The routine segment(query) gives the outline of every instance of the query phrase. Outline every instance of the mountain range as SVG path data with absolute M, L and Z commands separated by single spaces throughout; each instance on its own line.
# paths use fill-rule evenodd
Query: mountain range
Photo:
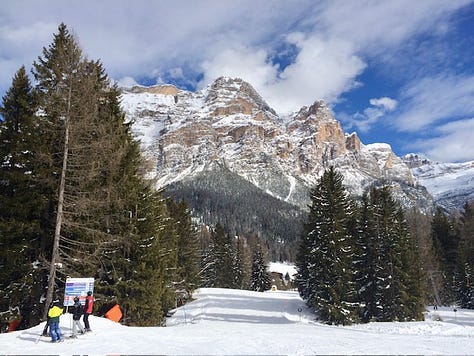
M 279 116 L 265 101 L 249 83 L 237 78 L 220 77 L 202 90 L 191 92 L 168 85 L 145 87 L 139 86 L 123 89 L 122 105 L 136 138 L 140 140 L 143 154 L 146 159 L 146 172 L 159 188 L 163 188 L 176 198 L 185 199 L 191 207 L 194 215 L 205 223 L 224 222 L 233 234 L 254 233 L 283 244 L 296 239 L 300 222 L 309 203 L 309 191 L 327 167 L 334 166 L 344 177 L 344 183 L 349 193 L 359 197 L 372 185 L 389 184 L 396 199 L 406 207 L 417 207 L 428 213 L 437 202 L 447 209 L 460 208 L 466 199 L 473 197 L 474 163 L 444 165 L 433 163 L 416 155 L 398 157 L 387 143 L 363 144 L 356 133 L 344 133 L 340 123 L 323 101 L 315 101 L 312 105 L 286 116 Z M 455 189 L 449 183 L 454 177 L 454 170 L 457 178 L 462 177 L 462 185 Z M 445 182 L 443 190 L 439 185 L 440 181 Z

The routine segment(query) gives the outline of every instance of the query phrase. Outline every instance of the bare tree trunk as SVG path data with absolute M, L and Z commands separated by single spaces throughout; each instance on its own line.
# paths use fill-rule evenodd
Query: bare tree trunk
M 65 134 L 64 141 L 63 158 L 60 182 L 58 201 L 57 214 L 53 244 L 47 292 L 43 314 L 43 319 L 46 319 L 49 307 L 53 299 L 54 290 L 56 275 L 56 268 L 59 261 L 59 246 L 63 216 L 64 195 L 65 189 L 65 183 L 67 166 L 69 145 L 69 126 L 71 102 L 71 84 L 69 87 L 67 112 L 65 118 Z

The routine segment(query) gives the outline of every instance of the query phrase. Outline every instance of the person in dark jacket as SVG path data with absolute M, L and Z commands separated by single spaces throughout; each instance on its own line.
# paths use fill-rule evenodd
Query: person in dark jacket
M 93 310 L 94 298 L 92 297 L 92 293 L 90 290 L 87 294 L 87 295 L 84 307 L 84 315 L 83 319 L 85 328 L 85 332 L 89 332 L 91 331 L 88 318 L 89 318 L 90 313 L 91 315 Z
M 83 308 L 79 301 L 79 297 L 75 297 L 74 300 L 74 305 L 70 307 L 69 313 L 71 313 L 73 318 L 72 329 L 72 333 L 71 338 L 76 338 L 77 337 L 76 332 L 76 328 L 80 329 L 79 330 L 79 334 L 83 334 L 85 332 L 84 329 L 81 324 L 80 319 L 84 312 Z
M 63 310 L 64 309 L 59 306 L 59 300 L 54 300 L 53 302 L 53 306 L 50 308 L 48 312 L 50 329 L 50 334 L 52 339 L 51 342 L 63 341 L 64 338 L 60 328 L 59 325 L 60 316 L 63 314 Z

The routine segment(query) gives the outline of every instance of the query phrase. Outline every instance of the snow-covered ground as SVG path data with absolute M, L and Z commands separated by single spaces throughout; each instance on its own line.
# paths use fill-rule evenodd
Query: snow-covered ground
M 435 321 L 435 311 L 427 312 L 425 322 L 397 323 L 372 323 L 345 327 L 324 325 L 314 321 L 314 316 L 306 308 L 296 292 L 286 292 L 280 291 L 263 293 L 223 289 L 200 289 L 194 296 L 196 300 L 178 309 L 167 322 L 167 327 L 126 327 L 103 318 L 91 317 L 92 333 L 60 343 L 50 343 L 50 338 L 39 337 L 44 325 L 39 325 L 30 329 L 0 335 L 0 353 L 9 355 L 22 354 L 99 355 L 150 354 L 194 355 L 263 354 L 269 355 L 280 354 L 300 355 L 315 354 L 388 354 L 460 355 L 474 354 L 474 310 L 459 310 L 455 313 L 452 308 L 442 308 L 436 312 L 443 321 Z M 70 315 L 62 315 L 61 326 L 66 335 L 70 334 L 71 326 Z

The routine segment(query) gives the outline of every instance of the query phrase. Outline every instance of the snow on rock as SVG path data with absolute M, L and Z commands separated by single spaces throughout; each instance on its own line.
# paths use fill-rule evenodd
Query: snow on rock
M 409 154 L 404 157 L 404 161 L 410 166 L 412 173 L 420 184 L 424 186 L 433 197 L 438 204 L 448 210 L 457 210 L 461 209 L 466 201 L 474 201 L 474 161 L 459 163 L 443 163 L 433 162 L 421 156 L 414 154 Z
M 122 95 L 122 106 L 129 120 L 133 122 L 132 131 L 140 141 L 145 156 L 149 162 L 149 176 L 155 178 L 159 188 L 180 179 L 195 175 L 194 167 L 212 167 L 211 162 L 216 162 L 252 183 L 264 192 L 306 210 L 310 199 L 308 192 L 327 167 L 333 166 L 344 175 L 344 183 L 351 193 L 359 196 L 376 181 L 393 181 L 404 204 L 429 206 L 429 198 L 424 190 L 418 188 L 410 170 L 404 162 L 394 154 L 388 144 L 363 145 L 355 133 L 348 135 L 343 132 L 342 127 L 324 101 L 315 101 L 310 107 L 304 107 L 288 117 L 279 117 L 249 83 L 237 78 L 221 77 L 202 90 L 194 92 L 164 87 L 125 89 Z

